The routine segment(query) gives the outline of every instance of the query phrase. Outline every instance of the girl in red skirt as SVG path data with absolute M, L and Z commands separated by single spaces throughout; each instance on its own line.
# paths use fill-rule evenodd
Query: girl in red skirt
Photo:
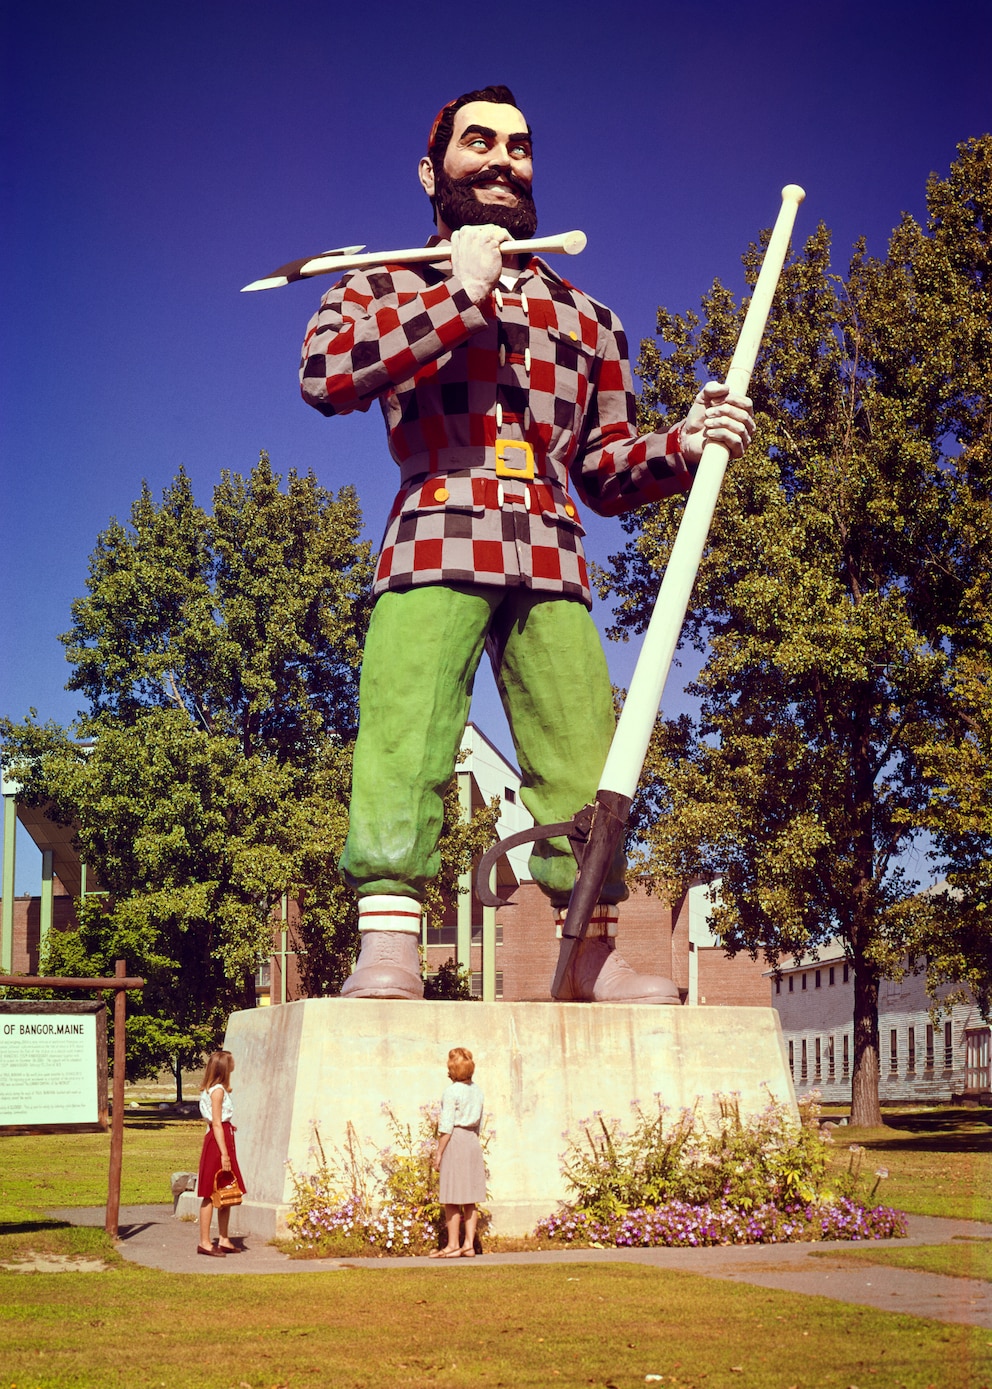
M 198 1255 L 221 1257 L 241 1251 L 229 1238 L 230 1207 L 218 1209 L 219 1240 L 216 1248 L 211 1244 L 210 1231 L 213 1209 L 211 1199 L 216 1175 L 220 1170 L 232 1173 L 242 1191 L 246 1188 L 238 1166 L 235 1147 L 232 1103 L 230 1095 L 234 1058 L 228 1050 L 217 1050 L 208 1059 L 199 1103 L 201 1116 L 210 1124 L 204 1137 L 199 1166 L 197 1192 L 201 1198 Z

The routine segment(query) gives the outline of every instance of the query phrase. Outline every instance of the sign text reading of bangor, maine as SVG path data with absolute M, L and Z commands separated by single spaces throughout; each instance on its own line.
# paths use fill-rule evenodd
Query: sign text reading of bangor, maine
M 0 1002 L 0 1128 L 103 1128 L 107 1127 L 105 1009 L 103 1003 Z

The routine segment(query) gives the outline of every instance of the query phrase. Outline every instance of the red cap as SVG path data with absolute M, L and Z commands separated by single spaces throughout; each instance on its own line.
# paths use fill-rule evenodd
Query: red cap
M 434 142 L 440 124 L 446 114 L 456 103 L 459 98 L 454 98 L 445 104 L 438 113 L 432 125 L 429 136 L 427 146 L 428 155 Z

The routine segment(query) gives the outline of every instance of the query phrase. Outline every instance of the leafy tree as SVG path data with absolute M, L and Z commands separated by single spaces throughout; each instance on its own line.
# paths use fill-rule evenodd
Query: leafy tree
M 271 910 L 284 892 L 304 893 L 305 980 L 313 992 L 333 984 L 346 972 L 355 941 L 355 911 L 329 868 L 343 844 L 351 745 L 357 724 L 357 679 L 370 605 L 371 559 L 353 489 L 330 495 L 312 478 L 290 473 L 284 491 L 265 454 L 247 478 L 225 473 L 215 491 L 212 515 L 198 507 L 182 472 L 156 505 L 146 486 L 132 508 L 130 528 L 113 521 L 97 541 L 84 597 L 72 604 L 73 626 L 62 638 L 74 670 L 68 687 L 84 694 L 90 706 L 73 731 L 50 724 L 0 722 L 5 764 L 31 798 L 65 823 L 77 822 L 80 853 L 104 890 L 81 900 L 79 932 L 51 936 L 47 970 L 111 974 L 117 956 L 149 980 L 141 998 L 130 1003 L 129 1068 L 135 1075 L 154 1071 L 165 1062 L 190 1064 L 221 1035 L 230 1009 L 254 1004 L 253 972 L 271 948 Z
M 714 926 L 728 952 L 764 950 L 772 964 L 841 936 L 854 967 L 854 1122 L 879 1123 L 877 985 L 921 951 L 932 952 L 936 979 L 988 956 L 989 804 L 971 793 L 976 768 L 989 777 L 987 546 L 989 535 L 989 198 L 992 137 L 963 144 L 949 180 L 930 179 L 927 228 L 904 216 L 882 261 L 856 246 L 846 277 L 831 270 L 829 233 L 821 224 L 785 270 L 752 385 L 759 430 L 745 460 L 730 467 L 682 639 L 707 657 L 692 688 L 699 714 L 659 723 L 635 820 L 648 870 L 660 883 L 708 873 L 723 880 Z M 724 376 L 743 316 L 730 293 L 717 281 L 697 314 L 658 313 L 658 338 L 641 347 L 642 422 L 651 428 L 682 416 L 698 387 L 698 374 Z M 634 513 L 624 524 L 631 538 L 600 584 L 616 598 L 617 635 L 643 630 L 680 518 L 680 509 Z M 957 864 L 961 897 L 916 895 L 900 861 L 929 831 L 947 862 Z M 743 259 L 752 286 L 763 249 L 752 245 Z

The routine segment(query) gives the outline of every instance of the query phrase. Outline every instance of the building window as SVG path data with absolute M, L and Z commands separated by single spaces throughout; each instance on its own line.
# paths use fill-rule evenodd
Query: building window
M 843 973 L 842 982 L 846 984 L 849 980 L 849 965 L 846 961 L 843 966 Z
M 794 1045 L 794 1041 L 790 1040 L 788 1044 L 789 1067 L 792 1078 L 795 1079 L 795 1066 Z
M 800 1076 L 801 1082 L 806 1082 L 808 1078 L 808 1066 L 807 1041 L 804 1037 L 801 1041 L 801 1067 Z
M 517 798 L 516 791 L 510 787 L 505 787 L 504 792 L 504 800 L 511 804 L 515 804 Z
M 821 970 L 815 970 L 815 988 L 819 989 L 821 986 Z
M 948 1070 L 952 1069 L 954 1064 L 952 1024 L 951 1021 L 947 1021 L 944 1026 L 944 1068 Z
M 849 1046 L 849 1035 L 845 1033 L 842 1039 L 842 1077 L 846 1080 L 849 1076 L 850 1067 Z
M 804 971 L 801 978 L 801 986 L 802 990 L 807 990 L 807 975 Z
M 916 1063 L 915 1028 L 911 1026 L 908 1029 L 907 1056 L 907 1071 L 910 1073 L 915 1073 Z
M 818 1036 L 814 1042 L 814 1079 L 818 1082 L 821 1078 L 821 1040 Z
M 481 971 L 474 971 L 471 975 L 471 990 L 474 997 L 481 998 L 483 991 L 483 979 Z M 495 974 L 495 998 L 500 1000 L 503 996 L 503 971 L 497 970 Z
M 898 1033 L 897 1029 L 890 1029 L 890 1054 L 889 1063 L 891 1072 L 897 1072 L 898 1068 Z
M 833 1034 L 827 1038 L 827 1051 L 828 1081 L 835 1081 L 835 1047 Z
M 266 989 L 270 987 L 271 975 L 271 961 L 267 961 L 258 967 L 255 976 L 255 984 L 257 988 Z
M 776 994 L 781 994 L 781 986 L 782 982 L 781 977 L 777 977 L 775 981 L 775 990 Z
M 788 982 L 788 990 L 790 993 L 794 991 L 794 976 L 790 975 Z
M 834 986 L 835 982 L 835 967 L 831 966 L 829 970 L 828 982 L 829 986 Z
M 926 1027 L 926 1033 L 925 1044 L 926 1048 L 925 1055 L 925 1070 L 932 1071 L 934 1067 L 934 1028 L 929 1023 Z

